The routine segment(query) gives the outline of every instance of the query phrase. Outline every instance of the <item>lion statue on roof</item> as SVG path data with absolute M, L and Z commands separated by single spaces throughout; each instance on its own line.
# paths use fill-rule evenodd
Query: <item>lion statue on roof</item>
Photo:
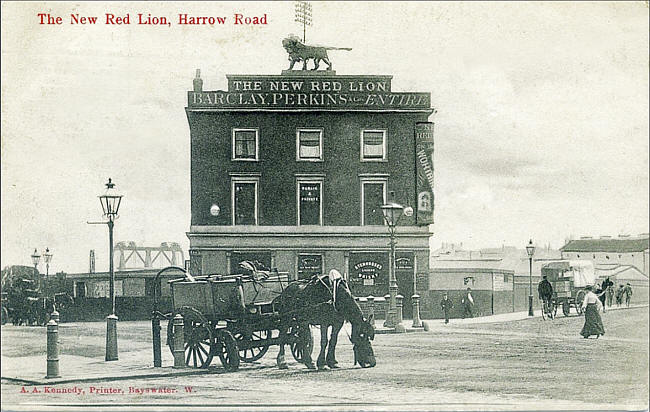
M 309 59 L 312 59 L 314 63 L 314 68 L 311 70 L 317 70 L 321 61 L 325 62 L 328 66 L 327 70 L 332 70 L 332 64 L 328 57 L 327 50 L 351 50 L 351 48 L 346 48 L 326 47 L 305 45 L 301 42 L 300 38 L 294 35 L 290 35 L 284 39 L 283 38 L 282 44 L 289 56 L 290 65 L 288 70 L 293 70 L 294 64 L 302 60 L 303 64 L 302 70 L 307 70 L 307 63 Z

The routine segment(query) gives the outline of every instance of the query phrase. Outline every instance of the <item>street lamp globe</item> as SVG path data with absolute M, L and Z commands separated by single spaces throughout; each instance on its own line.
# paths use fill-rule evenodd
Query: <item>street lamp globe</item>
M 34 266 L 36 267 L 38 264 L 40 260 L 41 256 L 38 253 L 36 248 L 31 256 L 32 261 Z
M 115 184 L 113 183 L 111 178 L 109 178 L 107 183 L 105 184 L 106 190 L 104 194 L 99 197 L 102 207 L 104 215 L 112 222 L 117 216 L 121 201 L 123 196 L 119 194 L 115 188 L 114 189 Z
M 43 255 L 43 256 L 45 263 L 49 265 L 53 256 L 50 252 L 48 247 Z
M 529 243 L 526 247 L 526 250 L 529 258 L 530 258 L 534 255 L 535 249 L 535 247 L 532 242 L 532 238 L 531 240 L 530 238 Z
M 404 208 L 403 206 L 393 202 L 390 202 L 381 206 L 382 211 L 385 220 L 389 227 L 394 227 L 402 215 Z

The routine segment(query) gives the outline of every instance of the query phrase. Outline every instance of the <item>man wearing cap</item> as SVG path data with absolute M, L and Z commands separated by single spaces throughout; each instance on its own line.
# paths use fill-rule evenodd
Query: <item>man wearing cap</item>
M 448 298 L 448 294 L 449 293 L 445 292 L 442 300 L 441 301 L 441 307 L 444 313 L 445 320 L 445 324 L 449 324 L 449 313 L 452 308 L 453 308 L 453 304 L 452 301 Z

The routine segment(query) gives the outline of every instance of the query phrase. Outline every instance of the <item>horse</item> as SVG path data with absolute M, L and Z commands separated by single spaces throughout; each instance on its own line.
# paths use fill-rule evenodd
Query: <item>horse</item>
M 315 276 L 307 280 L 300 280 L 293 282 L 277 297 L 273 301 L 274 308 L 278 311 L 281 321 L 279 328 L 280 332 L 280 348 L 277 358 L 277 364 L 280 369 L 286 369 L 288 366 L 285 360 L 285 346 L 288 342 L 290 328 L 296 324 L 299 330 L 308 331 L 310 336 L 309 325 L 319 325 L 321 332 L 320 352 L 317 361 L 318 370 L 324 370 L 326 365 L 331 369 L 338 368 L 335 356 L 335 351 L 339 332 L 346 320 L 352 324 L 352 335 L 349 340 L 353 343 L 354 357 L 354 364 L 358 364 L 363 368 L 376 366 L 376 361 L 370 341 L 374 339 L 375 330 L 372 324 L 372 317 L 365 319 L 359 306 L 352 295 L 347 283 L 336 270 L 331 270 L 329 276 Z M 302 362 L 310 369 L 316 369 L 311 358 L 311 345 L 307 345 Z M 331 326 L 331 333 L 328 339 L 328 330 Z

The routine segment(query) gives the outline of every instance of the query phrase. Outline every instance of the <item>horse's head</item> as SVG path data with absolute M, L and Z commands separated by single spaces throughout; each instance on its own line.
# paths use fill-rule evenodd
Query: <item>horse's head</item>
M 353 344 L 354 356 L 354 361 L 364 368 L 369 367 L 373 367 L 376 365 L 376 361 L 370 340 L 374 340 L 375 331 L 372 324 L 373 318 L 373 314 L 367 319 L 364 318 L 362 322 L 357 324 L 352 324 L 352 335 L 350 339 Z

